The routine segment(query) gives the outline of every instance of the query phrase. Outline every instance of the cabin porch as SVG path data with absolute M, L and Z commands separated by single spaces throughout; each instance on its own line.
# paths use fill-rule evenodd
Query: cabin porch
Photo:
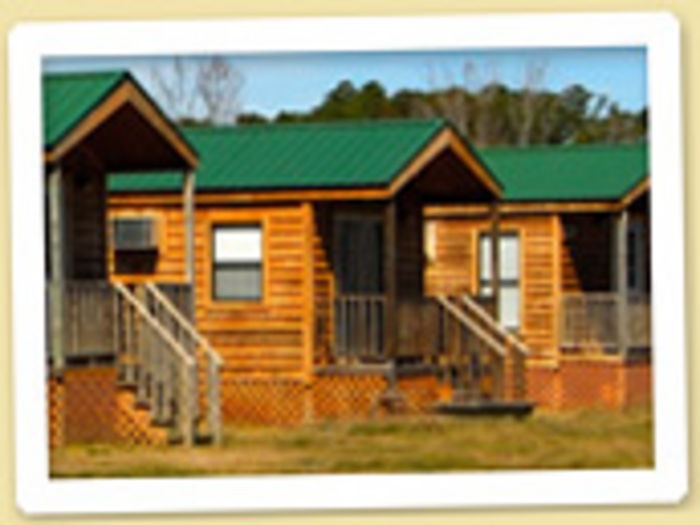
M 49 75 L 44 79 L 45 125 L 45 195 L 46 299 L 45 332 L 51 420 L 51 445 L 77 441 L 108 440 L 159 442 L 175 440 L 189 444 L 201 430 L 214 437 L 218 432 L 216 409 L 205 413 L 201 407 L 217 407 L 215 402 L 200 404 L 198 389 L 206 388 L 204 399 L 215 399 L 217 363 L 213 350 L 208 348 L 192 325 L 193 235 L 193 195 L 196 154 L 128 74 L 106 73 L 79 75 Z M 117 232 L 107 221 L 106 175 L 113 171 L 137 172 L 170 168 L 182 174 L 182 190 L 188 249 L 185 278 L 179 283 L 161 289 L 148 282 L 138 286 L 109 282 L 107 247 L 111 236 L 142 232 Z M 65 96 L 76 92 L 85 94 L 84 98 Z M 198 370 L 198 359 L 205 368 Z
M 467 200 L 487 205 L 490 210 L 490 233 L 498 238 L 500 220 L 496 203 L 484 188 L 460 186 L 460 181 L 447 178 L 456 175 L 468 180 L 463 167 L 457 168 L 448 154 L 434 164 L 427 167 L 430 177 L 421 177 L 390 200 L 377 202 L 316 202 L 313 207 L 314 223 L 314 364 L 317 372 L 324 373 L 328 370 L 366 370 L 386 368 L 393 383 L 404 375 L 432 375 L 450 391 L 449 399 L 454 402 L 479 402 L 523 399 L 525 395 L 524 358 L 528 351 L 516 337 L 502 327 L 497 318 L 499 281 L 491 281 L 493 295 L 469 296 L 429 296 L 424 287 L 424 206 Z M 495 268 L 499 265 L 499 243 L 493 243 L 489 259 Z
M 559 347 L 564 356 L 593 356 L 597 355 L 620 358 L 624 360 L 649 360 L 651 344 L 651 323 L 650 300 L 651 295 L 650 260 L 650 228 L 647 193 L 620 211 L 608 214 L 590 215 L 571 214 L 562 216 L 563 232 L 562 254 L 563 274 L 560 309 Z

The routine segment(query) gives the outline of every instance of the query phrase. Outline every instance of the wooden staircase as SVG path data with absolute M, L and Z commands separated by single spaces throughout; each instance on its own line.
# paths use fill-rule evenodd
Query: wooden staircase
M 219 372 L 222 360 L 204 337 L 195 328 L 192 323 L 163 291 L 153 283 L 129 286 L 115 282 L 115 307 L 117 338 L 117 361 L 120 387 L 134 391 L 135 409 L 149 411 L 151 424 L 167 428 L 170 442 L 188 445 L 202 441 L 220 442 L 221 434 L 219 395 Z
M 453 387 L 452 400 L 436 404 L 435 409 L 439 412 L 453 414 L 501 414 L 524 415 L 532 410 L 533 404 L 525 399 L 526 392 L 525 373 L 525 358 L 530 353 L 527 347 L 513 334 L 501 326 L 488 311 L 472 297 L 466 295 L 458 297 L 438 296 L 434 298 L 440 307 L 439 353 L 440 368 L 446 376 L 443 380 L 448 381 Z

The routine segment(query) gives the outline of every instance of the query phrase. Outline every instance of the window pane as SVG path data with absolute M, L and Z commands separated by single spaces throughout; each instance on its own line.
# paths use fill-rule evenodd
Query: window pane
M 500 302 L 499 306 L 501 323 L 508 328 L 518 328 L 520 320 L 520 295 L 518 287 L 508 287 L 502 286 L 500 293 Z
M 114 243 L 117 248 L 122 247 L 139 247 L 150 246 L 152 243 L 152 220 L 149 218 L 134 218 L 132 219 L 116 219 L 114 222 Z
M 499 244 L 499 255 L 500 279 L 506 279 L 517 280 L 519 277 L 519 239 L 517 235 L 505 234 L 500 237 Z M 482 235 L 480 238 L 480 255 L 479 268 L 481 280 L 491 280 L 491 239 L 489 235 Z
M 491 238 L 485 234 L 480 237 L 480 259 L 479 264 L 480 280 L 487 281 L 491 281 Z
M 260 299 L 262 287 L 262 273 L 260 265 L 241 265 L 239 266 L 227 266 L 215 268 L 214 283 L 215 288 L 214 291 L 216 299 Z
M 262 241 L 261 228 L 258 226 L 242 226 L 240 227 L 217 227 L 214 231 L 214 262 L 260 262 L 262 259 Z
M 519 276 L 519 244 L 517 236 L 505 236 L 500 238 L 500 279 L 508 279 L 517 280 Z

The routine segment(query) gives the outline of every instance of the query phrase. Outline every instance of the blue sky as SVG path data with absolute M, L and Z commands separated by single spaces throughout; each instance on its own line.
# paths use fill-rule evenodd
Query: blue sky
M 607 48 L 561 49 L 478 50 L 320 53 L 260 54 L 230 55 L 231 61 L 242 74 L 245 82 L 241 95 L 242 110 L 259 112 L 271 117 L 281 110 L 305 110 L 321 102 L 324 95 L 342 79 L 350 79 L 358 86 L 370 80 L 379 80 L 391 94 L 402 88 L 425 89 L 463 82 L 464 63 L 473 65 L 472 81 L 477 84 L 494 78 L 514 88 L 524 85 L 527 63 L 545 64 L 546 70 L 543 85 L 546 89 L 559 90 L 577 82 L 595 93 L 606 95 L 623 109 L 638 110 L 647 104 L 646 53 L 644 48 Z M 127 69 L 152 93 L 151 70 L 168 61 L 170 57 L 115 57 L 95 58 L 64 57 L 45 60 L 44 68 L 48 71 Z

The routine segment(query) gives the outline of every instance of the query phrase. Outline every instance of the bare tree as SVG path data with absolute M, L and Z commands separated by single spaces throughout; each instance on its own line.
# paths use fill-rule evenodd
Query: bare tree
M 493 107 L 495 98 L 498 93 L 499 79 L 500 77 L 497 65 L 494 61 L 490 61 L 488 67 L 489 81 L 483 84 L 481 88 L 475 93 L 476 101 L 477 117 L 475 127 L 475 135 L 474 139 L 477 144 L 481 146 L 489 144 L 494 134 L 495 121 Z
M 171 117 L 176 120 L 200 120 L 217 124 L 235 123 L 237 115 L 240 111 L 240 96 L 244 83 L 244 78 L 231 62 L 223 57 L 214 56 L 203 59 L 188 59 L 181 57 L 174 57 L 171 62 L 161 63 L 151 69 L 151 75 L 155 93 Z
M 206 115 L 209 121 L 219 124 L 224 123 L 234 123 L 240 110 L 239 97 L 244 82 L 242 74 L 225 59 L 221 57 L 215 57 L 201 64 L 197 79 L 197 89 L 206 111 Z
M 178 56 L 173 58 L 171 62 L 165 62 L 152 66 L 150 72 L 156 95 L 165 109 L 173 119 L 180 120 L 194 115 L 196 98 L 193 94 L 196 71 L 194 62 Z
M 526 64 L 525 69 L 525 78 L 521 100 L 521 121 L 518 127 L 518 145 L 525 146 L 531 143 L 533 129 L 539 110 L 538 97 L 538 93 L 542 88 L 546 71 L 546 63 L 531 61 Z
M 447 120 L 464 136 L 469 136 L 472 125 L 472 114 L 469 99 L 469 94 L 478 84 L 475 64 L 470 60 L 465 60 L 461 71 L 462 75 L 461 83 L 456 81 L 452 73 L 446 69 L 442 71 L 442 78 L 439 82 L 434 65 L 429 65 L 427 77 L 431 92 L 435 93 L 435 108 L 419 100 L 416 111 L 419 116 L 438 116 Z

